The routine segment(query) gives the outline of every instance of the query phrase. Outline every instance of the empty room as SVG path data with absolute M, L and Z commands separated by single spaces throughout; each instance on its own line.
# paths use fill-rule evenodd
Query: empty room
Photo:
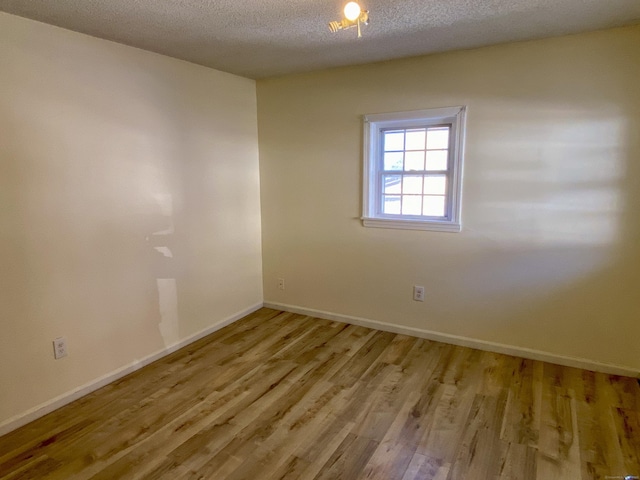
M 0 479 L 423 480 L 634 480 L 640 475 L 640 0 L 472 0 L 156 1 L 0 0 L 0 355 Z

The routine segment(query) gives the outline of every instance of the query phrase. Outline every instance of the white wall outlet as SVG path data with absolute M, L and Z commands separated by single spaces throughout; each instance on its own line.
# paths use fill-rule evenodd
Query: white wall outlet
M 54 351 L 54 358 L 59 359 L 68 355 L 66 339 L 65 337 L 58 337 L 53 341 Z
M 285 282 L 283 278 L 278 278 L 278 289 L 283 290 L 285 289 Z
M 414 286 L 413 289 L 413 300 L 415 301 L 424 302 L 425 292 L 424 286 Z

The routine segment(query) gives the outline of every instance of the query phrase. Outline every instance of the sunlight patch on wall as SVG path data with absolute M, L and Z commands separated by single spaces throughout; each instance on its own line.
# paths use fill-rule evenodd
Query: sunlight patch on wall
M 468 196 L 464 207 L 470 231 L 482 234 L 501 242 L 529 243 L 540 246 L 577 245 L 611 245 L 619 240 L 620 218 L 624 206 L 621 182 L 625 172 L 627 160 L 625 118 L 619 115 L 561 109 L 537 110 L 521 109 L 519 121 L 493 112 L 495 116 L 480 128 L 492 130 L 485 135 L 496 140 L 483 142 L 481 151 L 470 150 L 467 156 L 467 167 L 483 169 L 469 176 L 475 180 L 466 184 Z
M 176 344 L 180 340 L 179 331 L 178 302 L 177 304 L 177 287 L 176 280 L 172 278 L 163 279 L 159 277 L 156 281 L 158 290 L 160 315 L 161 319 L 159 328 L 166 347 Z
M 620 259 L 620 244 L 623 240 L 622 220 L 628 195 L 625 177 L 630 159 L 629 142 L 630 129 L 628 119 L 617 109 L 609 112 L 601 105 L 588 110 L 557 106 L 545 108 L 494 102 L 482 107 L 482 118 L 473 118 L 467 145 L 463 207 L 463 234 L 477 238 L 479 248 L 462 255 L 451 282 L 462 286 L 468 307 L 498 303 L 503 310 L 511 304 L 521 305 L 556 295 L 559 290 L 585 281 L 596 281 Z
M 148 236 L 146 240 L 157 253 L 154 257 L 154 268 L 156 279 L 160 318 L 159 330 L 166 346 L 170 346 L 178 342 L 180 337 L 179 332 L 178 300 L 177 283 L 174 277 L 173 259 L 174 255 L 171 249 L 171 243 L 175 230 L 173 219 L 173 197 L 169 194 L 153 194 L 157 207 L 157 215 L 160 220 L 157 224 L 160 229 Z

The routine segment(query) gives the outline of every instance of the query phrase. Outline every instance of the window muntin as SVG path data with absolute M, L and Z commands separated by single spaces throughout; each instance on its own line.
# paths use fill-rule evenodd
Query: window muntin
M 465 107 L 448 108 L 365 116 L 365 163 L 363 223 L 367 226 L 397 228 L 428 229 L 447 231 L 460 231 L 460 207 L 464 121 Z

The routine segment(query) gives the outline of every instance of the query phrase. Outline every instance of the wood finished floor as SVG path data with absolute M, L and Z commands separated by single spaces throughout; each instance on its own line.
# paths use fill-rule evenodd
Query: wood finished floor
M 640 388 L 635 379 L 613 376 L 532 361 L 266 309 L 262 309 L 244 319 L 82 399 L 0 438 L 0 479 L 213 479 L 220 480 L 333 479 L 436 480 L 533 479 L 603 479 L 640 474 Z

